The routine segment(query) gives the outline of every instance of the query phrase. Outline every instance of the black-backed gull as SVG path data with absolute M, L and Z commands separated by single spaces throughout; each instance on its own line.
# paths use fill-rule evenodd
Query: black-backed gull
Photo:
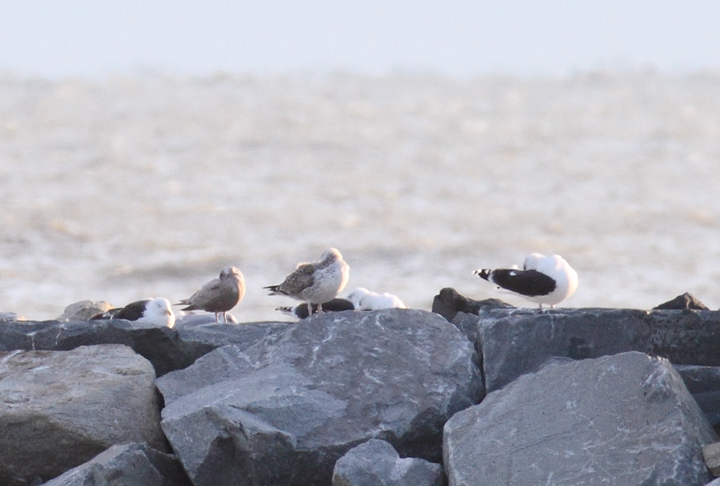
M 355 309 L 353 303 L 346 299 L 336 298 L 322 304 L 322 312 L 337 312 Z M 305 319 L 309 316 L 307 303 L 302 303 L 292 307 L 277 307 L 274 309 L 284 313 L 301 319 Z M 317 313 L 318 304 L 312 304 L 313 313 Z
M 103 313 L 93 316 L 90 320 L 121 319 L 141 323 L 145 323 L 161 327 L 167 327 L 172 328 L 175 323 L 175 315 L 172 310 L 168 299 L 162 298 L 150 298 L 132 302 L 124 307 L 111 309 Z
M 546 304 L 552 308 L 557 304 L 570 297 L 575 291 L 578 285 L 578 274 L 560 255 L 545 256 L 538 253 L 532 253 L 525 259 L 523 270 L 515 269 L 480 269 L 473 272 L 482 278 L 502 288 L 540 305 Z

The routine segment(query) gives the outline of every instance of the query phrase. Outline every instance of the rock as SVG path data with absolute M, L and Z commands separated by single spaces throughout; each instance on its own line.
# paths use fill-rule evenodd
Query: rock
M 401 455 L 440 461 L 442 426 L 453 414 L 479 401 L 483 394 L 476 355 L 469 340 L 452 325 L 435 314 L 416 310 L 389 309 L 378 311 L 324 314 L 303 320 L 248 347 L 226 346 L 207 354 L 186 369 L 170 373 L 158 379 L 158 386 L 165 398 L 162 427 L 195 486 L 234 484 L 293 485 L 330 484 L 334 463 L 351 448 L 374 437 L 389 441 Z
M 185 368 L 202 356 L 222 345 L 235 343 L 249 346 L 266 335 L 281 331 L 289 324 L 285 323 L 264 323 L 239 325 L 211 324 L 197 326 L 181 326 L 177 329 L 173 329 L 123 320 L 100 320 L 98 321 L 78 321 L 60 322 L 56 321 L 4 323 L 0 328 L 0 351 L 23 350 L 69 350 L 82 346 L 104 344 L 122 344 L 130 347 L 152 363 L 158 376 L 174 370 Z
M 612 484 L 616 486 L 705 485 L 711 479 L 702 458 L 702 446 L 717 440 L 715 435 L 669 361 L 634 352 L 546 366 L 535 373 L 523 375 L 501 390 L 488 394 L 481 404 L 458 413 L 447 422 L 444 433 L 444 465 L 451 485 L 519 486 L 546 484 L 561 486 Z
M 88 300 L 84 300 L 72 304 L 66 307 L 63 313 L 57 319 L 57 321 L 86 321 L 95 315 L 104 313 L 111 309 L 112 305 L 104 301 L 95 302 Z
M 710 309 L 690 293 L 684 293 L 669 301 L 659 305 L 652 310 L 676 310 L 680 309 L 703 310 L 708 310 Z
M 702 450 L 703 456 L 706 466 L 712 475 L 716 477 L 720 476 L 720 442 L 714 443 L 703 446 Z
M 191 312 L 184 315 L 178 315 L 175 323 L 175 327 L 189 327 L 220 324 L 217 321 L 214 313 L 197 313 Z M 225 316 L 229 324 L 238 324 L 237 320 L 230 312 L 226 312 Z
M 667 358 L 675 364 L 688 364 L 708 366 L 720 366 L 720 311 L 671 310 L 647 311 L 624 309 L 553 309 L 549 310 L 523 309 L 482 308 L 477 319 L 468 314 L 458 313 L 454 321 L 474 343 L 482 359 L 485 384 L 488 393 L 504 386 L 522 374 L 534 371 L 551 357 L 585 359 L 631 351 L 636 351 Z
M 461 295 L 452 288 L 444 288 L 434 298 L 432 308 L 432 312 L 436 313 L 444 317 L 448 321 L 452 322 L 458 312 L 478 315 L 480 309 L 488 307 L 515 308 L 511 305 L 497 299 L 488 299 L 480 301 L 469 299 Z
M 715 427 L 720 425 L 720 367 L 713 367 L 690 365 L 676 365 L 675 367 L 682 378 L 686 386 L 704 413 L 710 424 Z
M 167 447 L 160 425 L 160 397 L 154 385 L 155 373 L 150 363 L 125 346 L 104 345 L 78 348 L 67 352 L 36 351 L 0 353 L 0 476 L 0 484 L 7 486 L 37 484 L 37 478 L 47 480 L 85 462 L 114 444 L 129 442 L 146 442 L 156 448 L 163 449 Z
M 192 486 L 180 464 L 174 456 L 160 452 L 141 443 L 130 443 L 111 447 L 88 462 L 68 471 L 60 476 L 47 482 L 43 486 L 185 486 Z
M 26 321 L 26 318 L 21 315 L 18 314 L 13 312 L 0 312 L 0 322 L 11 321 Z
M 391 444 L 382 440 L 373 439 L 353 448 L 337 461 L 334 468 L 332 480 L 332 486 L 373 486 L 377 485 L 392 486 L 442 486 L 444 482 L 444 477 L 441 465 L 415 458 L 409 458 L 401 459 Z

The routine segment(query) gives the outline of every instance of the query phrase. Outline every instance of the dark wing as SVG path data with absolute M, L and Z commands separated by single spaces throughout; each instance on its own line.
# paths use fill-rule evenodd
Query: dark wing
M 353 303 L 346 299 L 339 298 L 335 298 L 328 302 L 322 304 L 323 311 L 332 312 L 342 311 L 349 310 L 354 310 L 354 306 Z
M 298 305 L 297 305 L 294 312 L 297 317 L 301 319 L 305 319 L 309 316 L 308 307 L 307 303 L 303 303 Z M 315 313 L 317 309 L 314 304 L 314 311 Z
M 300 293 L 305 289 L 312 286 L 314 282 L 315 265 L 311 264 L 301 264 L 295 271 L 288 275 L 282 284 L 274 286 L 264 287 L 271 290 L 271 294 L 282 294 L 290 296 L 295 296 Z
M 328 302 L 322 304 L 323 312 L 336 312 L 348 310 L 354 310 L 354 305 L 348 300 L 340 298 L 335 298 Z M 296 316 L 302 319 L 309 317 L 307 303 L 304 303 L 297 306 L 295 312 Z M 318 309 L 318 304 L 312 304 L 313 314 L 316 314 Z
M 116 314 L 122 310 L 121 308 L 113 308 L 106 311 L 107 312 L 97 314 L 91 317 L 89 320 L 106 320 L 113 319 Z
M 533 270 L 495 269 L 489 273 L 489 281 L 507 290 L 526 296 L 530 297 L 546 295 L 552 292 L 556 287 L 556 283 L 554 279 L 540 272 Z
M 135 321 L 142 317 L 146 309 L 146 304 L 150 301 L 147 299 L 134 302 L 127 305 L 114 315 L 113 319 L 123 319 L 131 321 Z

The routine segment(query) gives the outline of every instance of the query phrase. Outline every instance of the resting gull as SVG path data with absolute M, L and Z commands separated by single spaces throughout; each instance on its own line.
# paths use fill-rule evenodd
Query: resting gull
M 387 292 L 382 294 L 370 291 L 361 287 L 356 288 L 348 294 L 347 299 L 352 302 L 356 310 L 376 310 L 390 308 L 407 308 L 405 304 L 396 296 Z
M 141 323 L 145 323 L 161 327 L 167 327 L 172 328 L 175 323 L 175 316 L 167 299 L 163 298 L 151 298 L 136 301 L 129 304 L 122 308 L 114 308 L 102 313 L 94 316 L 89 320 L 122 319 Z
M 575 291 L 578 285 L 578 274 L 560 255 L 545 256 L 538 253 L 532 253 L 525 259 L 523 270 L 515 269 L 485 269 L 475 270 L 475 274 L 499 287 L 519 295 L 524 298 L 539 305 L 541 309 L 543 304 L 550 305 L 551 309 L 557 304 L 570 297 Z
M 245 285 L 243 276 L 239 269 L 233 266 L 224 267 L 217 279 L 212 280 L 204 285 L 193 294 L 190 298 L 182 300 L 176 305 L 187 305 L 182 311 L 202 310 L 215 313 L 216 322 L 220 323 L 218 315 L 222 315 L 224 323 L 227 323 L 226 312 L 236 306 L 243 299 L 245 292 Z
M 298 264 L 296 270 L 287 276 L 281 284 L 264 287 L 270 291 L 270 295 L 285 295 L 304 302 L 309 305 L 326 303 L 335 298 L 339 292 L 343 290 L 349 278 L 349 267 L 338 250 L 333 247 L 324 252 L 318 262 Z M 317 312 L 321 313 L 323 308 L 319 307 Z
M 355 308 L 352 302 L 346 299 L 336 298 L 322 304 L 322 312 L 336 312 L 350 310 L 354 310 Z M 277 307 L 274 309 L 284 313 L 301 319 L 305 319 L 309 316 L 307 303 L 302 303 L 292 307 Z M 318 304 L 312 304 L 313 313 L 317 313 Z

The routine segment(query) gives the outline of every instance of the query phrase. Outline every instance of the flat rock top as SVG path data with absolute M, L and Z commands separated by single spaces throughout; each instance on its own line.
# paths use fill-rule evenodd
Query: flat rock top
M 84 396 L 90 390 L 97 390 L 98 385 L 124 381 L 133 376 L 145 376 L 154 377 L 154 370 L 149 361 L 135 353 L 131 348 L 121 345 L 99 345 L 95 346 L 82 346 L 70 351 L 57 352 L 53 351 L 16 351 L 0 353 L 0 411 L 9 411 L 18 400 L 22 400 L 24 410 L 32 409 L 34 403 L 45 408 L 51 403 L 73 402 Z
M 246 349 L 227 345 L 201 358 L 190 368 L 173 372 L 158 379 L 158 385 L 168 404 L 182 397 L 214 384 L 255 374 L 284 382 L 288 381 L 288 386 L 312 383 L 312 389 L 325 391 L 337 397 L 347 397 L 356 391 L 354 385 L 360 374 L 364 386 L 375 383 L 379 401 L 387 392 L 386 386 L 394 385 L 400 388 L 415 386 L 431 386 L 413 371 L 420 369 L 446 376 L 447 381 L 430 376 L 429 380 L 437 380 L 438 394 L 450 383 L 454 382 L 453 373 L 462 367 L 470 374 L 468 356 L 475 354 L 472 345 L 457 328 L 438 316 L 428 312 L 400 309 L 379 312 L 330 314 L 303 321 Z M 374 368 L 398 370 L 396 374 L 385 373 L 376 377 L 372 373 Z M 277 368 L 276 372 L 262 372 L 267 367 Z M 288 380 L 281 378 L 283 373 L 287 374 Z

